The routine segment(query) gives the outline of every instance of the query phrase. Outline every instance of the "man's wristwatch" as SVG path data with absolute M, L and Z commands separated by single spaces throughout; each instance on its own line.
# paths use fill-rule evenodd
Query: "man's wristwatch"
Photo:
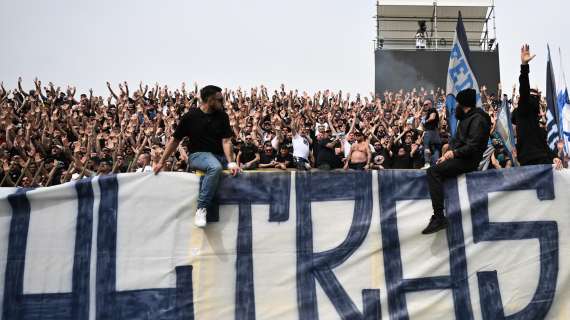
M 231 162 L 229 163 L 228 164 L 228 169 L 232 170 L 235 169 L 239 168 L 236 162 Z

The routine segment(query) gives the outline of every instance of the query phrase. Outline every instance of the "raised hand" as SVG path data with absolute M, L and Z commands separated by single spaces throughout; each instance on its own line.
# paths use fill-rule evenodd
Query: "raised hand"
M 527 65 L 536 55 L 530 53 L 529 45 L 528 44 L 524 44 L 521 48 L 521 62 L 523 65 Z

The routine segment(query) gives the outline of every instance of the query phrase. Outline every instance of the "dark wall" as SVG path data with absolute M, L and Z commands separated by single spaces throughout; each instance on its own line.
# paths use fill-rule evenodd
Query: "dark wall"
M 375 54 L 375 90 L 379 95 L 388 89 L 406 89 L 423 86 L 427 89 L 446 87 L 447 71 L 449 63 L 450 51 L 381 50 L 377 50 Z M 497 86 L 500 81 L 499 60 L 499 53 L 498 48 L 492 52 L 471 52 L 471 61 L 479 86 L 486 85 L 489 92 L 497 92 Z

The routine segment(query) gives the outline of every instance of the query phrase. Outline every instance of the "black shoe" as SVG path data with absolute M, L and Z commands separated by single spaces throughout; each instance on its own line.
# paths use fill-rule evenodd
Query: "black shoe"
M 429 224 L 428 225 L 422 232 L 422 234 L 431 234 L 443 229 L 446 229 L 448 225 L 448 222 L 446 217 L 442 215 L 433 215 L 430 220 Z

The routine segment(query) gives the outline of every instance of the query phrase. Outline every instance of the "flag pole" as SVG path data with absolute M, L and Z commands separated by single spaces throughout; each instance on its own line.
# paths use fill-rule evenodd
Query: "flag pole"
M 561 49 L 559 46 L 559 52 L 560 66 L 562 73 L 562 80 L 564 83 L 565 88 L 567 88 L 567 85 L 565 75 L 565 71 L 563 65 L 563 61 L 561 53 Z

